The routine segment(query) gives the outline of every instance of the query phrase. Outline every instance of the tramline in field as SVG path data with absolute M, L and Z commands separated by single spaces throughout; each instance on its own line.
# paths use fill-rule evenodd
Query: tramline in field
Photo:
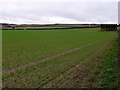
M 43 30 L 37 31 L 39 30 L 24 30 L 26 31 L 17 30 L 11 31 L 7 30 L 3 30 L 3 87 L 15 87 L 19 88 L 20 87 L 28 88 L 51 87 L 69 87 L 71 84 L 71 87 L 75 87 L 75 85 L 80 88 L 81 84 L 79 85 L 76 83 L 69 83 L 70 81 L 77 82 L 76 79 L 79 83 L 83 83 L 81 79 L 78 80 L 75 75 L 79 75 L 80 74 L 76 71 L 78 67 L 84 69 L 81 71 L 87 74 L 85 75 L 89 74 L 85 72 L 85 71 L 89 70 L 82 67 L 88 67 L 89 66 L 84 66 L 90 63 L 89 68 L 92 70 L 96 69 L 95 70 L 95 72 L 99 72 L 97 71 L 96 70 L 97 66 L 101 61 L 98 59 L 94 59 L 95 57 L 100 55 L 104 56 L 101 52 L 105 51 L 106 47 L 111 48 L 113 43 L 114 42 L 117 35 L 116 32 L 101 32 L 99 28 L 88 28 L 84 29 L 79 29 L 59 30 Z M 88 87 L 86 83 L 84 87 Z M 93 62 L 94 64 L 93 66 L 92 64 Z M 91 69 L 93 67 L 95 68 L 93 69 Z M 72 75 L 73 71 L 74 75 Z M 63 79 L 63 81 L 60 80 Z M 71 77 L 72 79 L 69 78 Z

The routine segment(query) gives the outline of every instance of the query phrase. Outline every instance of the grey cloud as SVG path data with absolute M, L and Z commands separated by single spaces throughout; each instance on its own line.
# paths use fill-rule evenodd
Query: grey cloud
M 6 8 L 3 8 L 2 13 L 0 17 L 1 17 L 2 21 L 7 22 L 8 22 L 9 19 L 9 22 L 16 23 L 51 23 L 51 22 L 58 23 L 76 23 L 74 22 L 81 23 L 81 22 L 84 23 L 88 22 L 95 23 L 117 23 L 117 6 L 117 2 L 38 2 L 34 3 L 30 2 L 15 2 L 13 3 L 2 4 L 2 7 L 6 7 L 4 6 L 7 5 Z M 62 18 L 62 22 L 59 22 L 58 18 Z M 54 18 L 54 20 L 56 21 L 51 20 L 50 18 Z M 55 17 L 57 19 L 55 20 Z

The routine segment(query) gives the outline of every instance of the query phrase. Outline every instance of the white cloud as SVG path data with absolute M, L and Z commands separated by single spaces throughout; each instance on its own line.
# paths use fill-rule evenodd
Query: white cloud
M 5 0 L 1 3 L 0 4 L 0 8 L 2 8 L 0 16 L 0 23 L 4 22 L 5 23 L 16 23 L 20 24 L 27 23 L 36 23 L 40 24 L 53 23 L 117 23 L 118 21 L 118 10 L 117 1 L 119 0 L 109 0 L 113 2 L 108 2 L 108 0 L 103 0 L 107 2 L 104 2 L 101 0 L 101 2 L 96 2 L 99 0 L 90 0 L 87 2 L 88 0 L 74 0 L 74 3 L 73 0 L 67 0 L 63 1 L 57 0 L 50 0 L 47 2 L 48 0 L 23 0 L 17 1 L 19 0 L 8 0 L 10 1 Z M 95 2 L 90 2 L 90 1 L 94 1 Z

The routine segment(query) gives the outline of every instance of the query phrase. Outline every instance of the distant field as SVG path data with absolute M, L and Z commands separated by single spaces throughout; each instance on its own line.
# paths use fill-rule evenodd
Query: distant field
M 27 29 L 31 28 L 29 29 L 35 28 L 33 29 L 38 28 L 54 28 L 52 29 L 57 28 L 70 28 L 70 26 L 22 26 L 24 27 L 21 26 L 17 27 L 19 26 L 15 27 L 15 29 Z M 12 27 L 1 27 L 4 29 L 12 29 Z
M 68 28 L 64 26 L 42 26 L 40 27 L 15 27 L 18 28 Z
M 120 27 L 117 27 L 117 30 L 120 30 Z
M 78 65 L 87 59 L 91 58 L 89 57 L 94 57 L 102 51 L 99 50 L 105 50 L 108 46 L 110 47 L 115 39 L 117 35 L 115 32 L 101 32 L 99 28 L 93 28 L 95 29 L 89 28 L 85 28 L 87 29 L 80 29 L 60 30 L 17 30 L 11 31 L 7 30 L 3 30 L 2 34 L 3 36 L 3 63 L 2 61 L 3 67 L 3 87 L 14 87 L 18 88 L 22 87 L 26 88 L 41 87 L 68 87 L 73 84 L 66 85 L 65 83 L 68 83 L 67 78 L 72 68 L 75 72 L 75 65 Z M 63 82 L 59 81 L 62 80 L 59 78 L 63 78 Z M 42 60 L 46 58 L 47 58 L 44 62 Z M 49 57 L 53 56 L 53 58 L 49 58 Z M 16 69 L 16 67 L 20 67 L 19 66 L 21 67 Z M 41 62 L 35 63 L 37 61 Z M 96 61 L 91 61 L 94 62 Z M 32 63 L 31 65 L 29 64 Z
M 96 25 L 84 25 L 70 24 L 72 25 L 66 24 L 67 25 L 63 24 L 64 25 L 60 24 L 62 25 L 3 25 L 2 28 L 4 30 L 8 30 L 13 29 L 11 30 L 16 29 L 17 31 L 17 29 L 21 30 L 21 29 L 25 30 L 24 29 L 30 30 L 35 29 L 40 30 L 38 29 L 43 30 L 41 29 L 45 30 L 44 29 L 46 30 L 47 29 L 61 29 L 59 28 L 64 29 L 77 28 L 86 28 L 95 27 L 93 28 L 98 27 L 100 26 Z

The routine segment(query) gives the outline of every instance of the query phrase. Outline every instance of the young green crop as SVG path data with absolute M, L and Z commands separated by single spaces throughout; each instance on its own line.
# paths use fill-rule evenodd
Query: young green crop
M 25 64 L 30 62 L 34 62 L 34 61 L 43 59 L 50 56 L 58 54 L 65 51 L 80 47 L 81 46 L 89 43 L 93 41 L 95 41 L 95 37 L 99 38 L 101 35 L 105 35 L 105 33 L 89 32 L 80 32 L 79 30 L 75 31 L 64 31 L 66 30 L 58 31 L 53 30 L 49 31 L 50 30 L 44 31 L 19 31 L 15 30 L 17 31 L 3 31 L 3 69 L 8 69 L 13 68 L 22 64 Z
M 106 44 L 107 44 L 113 40 L 116 34 L 113 32 L 99 32 L 98 29 L 93 31 L 93 29 L 88 30 L 87 28 L 85 31 L 82 29 L 78 29 L 76 30 L 44 30 L 40 31 L 36 30 L 18 31 L 3 31 L 3 71 L 8 69 L 14 68 L 21 65 L 40 60 L 53 55 L 56 55 L 63 52 L 68 51 L 72 49 L 78 48 L 92 42 L 97 41 L 93 44 L 78 50 L 68 53 L 65 54 L 43 62 L 35 64 L 12 73 L 7 74 L 3 74 L 3 87 L 39 87 L 50 80 L 63 72 L 68 69 L 84 60 L 90 56 L 99 49 Z

